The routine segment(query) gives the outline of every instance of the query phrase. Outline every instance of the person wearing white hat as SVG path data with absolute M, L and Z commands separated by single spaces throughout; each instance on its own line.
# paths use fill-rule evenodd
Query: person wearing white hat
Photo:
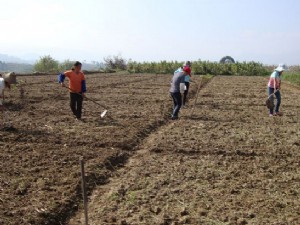
M 4 110 L 3 102 L 4 100 L 4 91 L 5 87 L 9 88 L 10 89 L 12 84 L 17 84 L 16 74 L 13 71 L 12 73 L 2 74 L 4 75 L 0 76 L 0 111 Z
M 269 80 L 268 87 L 268 94 L 270 97 L 270 99 L 273 103 L 274 101 L 274 95 L 276 96 L 277 102 L 275 108 L 275 114 L 273 108 L 270 109 L 269 114 L 270 117 L 275 116 L 282 116 L 282 113 L 279 111 L 281 103 L 281 95 L 280 91 L 281 85 L 281 77 L 284 71 L 288 69 L 286 65 L 284 64 L 280 64 L 274 71 L 271 75 Z

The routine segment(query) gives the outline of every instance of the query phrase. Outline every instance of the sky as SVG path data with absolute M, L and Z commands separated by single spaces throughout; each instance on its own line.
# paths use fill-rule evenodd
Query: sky
M 224 56 L 229 55 L 239 61 L 257 61 L 267 64 L 285 63 L 290 64 L 300 64 L 300 0 L 294 0 L 136 0 L 17 0 L 0 0 L 1 7 L 0 20 L 0 53 L 11 55 L 27 59 L 45 55 L 50 55 L 56 59 L 61 60 L 102 61 L 104 56 L 119 55 L 136 61 L 185 60 L 203 60 L 218 61 Z

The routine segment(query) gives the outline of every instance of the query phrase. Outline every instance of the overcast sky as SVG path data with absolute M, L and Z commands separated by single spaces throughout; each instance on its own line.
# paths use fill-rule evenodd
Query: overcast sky
M 127 58 L 139 61 L 178 60 L 219 60 L 222 56 L 229 55 L 240 61 L 249 60 L 260 61 L 267 64 L 287 63 L 292 64 L 300 64 L 300 0 L 294 0 L 86 0 L 82 1 L 76 0 L 0 0 L 1 5 L 0 22 L 0 53 L 22 57 L 39 56 L 49 54 L 58 60 L 69 59 L 101 61 L 105 56 L 120 54 Z

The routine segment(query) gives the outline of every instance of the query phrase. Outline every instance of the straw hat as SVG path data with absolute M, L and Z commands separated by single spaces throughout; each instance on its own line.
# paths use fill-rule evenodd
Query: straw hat
M 14 72 L 9 72 L 11 73 L 3 74 L 2 76 L 5 81 L 6 82 L 10 84 L 17 84 L 17 80 L 16 75 Z

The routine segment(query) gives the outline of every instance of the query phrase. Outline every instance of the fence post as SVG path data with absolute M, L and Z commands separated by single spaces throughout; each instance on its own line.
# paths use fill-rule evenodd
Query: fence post
M 88 204 L 87 195 L 86 186 L 85 177 L 84 160 L 82 159 L 80 159 L 81 173 L 82 193 L 83 197 L 84 211 L 85 221 L 85 225 L 88 225 Z

